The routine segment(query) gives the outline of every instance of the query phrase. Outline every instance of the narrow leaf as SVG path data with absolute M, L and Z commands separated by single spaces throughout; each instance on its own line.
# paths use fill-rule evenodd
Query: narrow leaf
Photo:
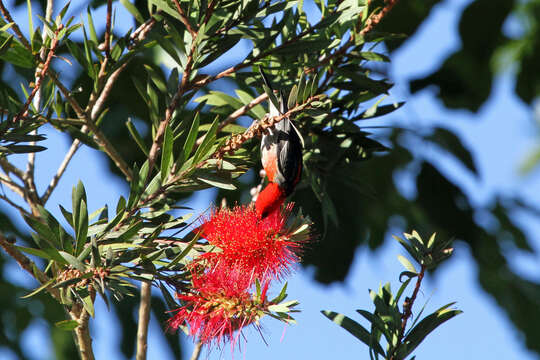
M 329 319 L 340 326 L 346 330 L 369 347 L 375 350 L 380 355 L 384 356 L 384 352 L 382 348 L 379 343 L 373 341 L 371 334 L 361 325 L 355 321 L 346 316 L 345 315 L 326 310 L 320 312 Z

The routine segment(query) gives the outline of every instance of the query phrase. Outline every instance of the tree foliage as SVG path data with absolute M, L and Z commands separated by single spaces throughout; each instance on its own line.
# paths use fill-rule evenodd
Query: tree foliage
M 399 2 L 379 26 L 372 20 L 385 9 L 384 1 L 313 1 L 321 17 L 309 20 L 302 1 L 134 1 L 89 1 L 81 19 L 79 4 L 65 5 L 42 17 L 25 34 L 5 15 L 15 9 L 5 9 L 0 27 L 1 89 L 1 167 L 7 177 L 3 184 L 14 192 L 1 196 L 22 214 L 30 228 L 19 229 L 2 213 L 3 244 L 13 252 L 42 258 L 50 266 L 28 269 L 50 293 L 66 305 L 81 304 L 71 316 L 92 314 L 94 297 L 87 285 L 107 299 L 109 293 L 119 299 L 126 295 L 133 280 L 159 280 L 172 270 L 179 270 L 196 251 L 208 251 L 204 243 L 176 231 L 188 229 L 189 215 L 180 204 L 195 191 L 212 187 L 219 188 L 218 196 L 231 204 L 247 197 L 247 191 L 258 182 L 247 170 L 259 167 L 257 134 L 269 124 L 263 101 L 273 101 L 271 92 L 265 94 L 256 67 L 263 66 L 278 87 L 287 90 L 290 110 L 305 140 L 303 179 L 292 199 L 314 221 L 322 240 L 304 255 L 304 263 L 316 266 L 316 279 L 325 283 L 345 279 L 357 246 L 379 247 L 397 217 L 405 228 L 417 228 L 423 233 L 437 232 L 444 238 L 467 242 L 478 265 L 480 283 L 498 302 L 526 337 L 528 347 L 538 350 L 538 330 L 531 318 L 540 319 L 540 285 L 519 276 L 509 266 L 501 245 L 509 243 L 523 251 L 532 251 L 527 238 L 509 214 L 515 210 L 535 211 L 522 201 L 500 197 L 484 209 L 474 208 L 465 193 L 426 159 L 414 157 L 410 139 L 433 145 L 455 157 L 474 175 L 478 173 L 469 151 L 454 133 L 442 128 L 411 132 L 395 129 L 382 139 L 361 126 L 363 121 L 385 115 L 403 105 L 385 100 L 393 85 L 375 69 L 389 60 L 382 43 L 392 50 L 403 42 L 402 32 L 413 33 L 437 2 Z M 45 123 L 74 140 L 66 163 L 80 146 L 91 146 L 107 155 L 111 170 L 131 189 L 128 198 L 119 198 L 115 209 L 89 209 L 83 184 L 74 187 L 72 205 L 62 204 L 62 221 L 53 217 L 47 201 L 57 185 L 54 179 L 41 194 L 34 183 L 32 152 L 46 151 L 40 144 Z M 447 104 L 477 109 L 489 94 L 492 72 L 484 64 L 505 41 L 500 30 L 504 19 L 514 9 L 512 1 L 503 3 L 480 34 L 471 35 L 470 19 L 487 1 L 475 1 L 463 15 L 464 48 L 435 75 L 413 83 L 416 89 L 436 82 Z M 134 356 L 134 302 L 126 298 L 119 307 L 115 300 L 110 302 L 122 320 L 122 350 L 127 357 Z M 131 29 L 124 33 L 113 27 L 120 19 L 108 16 L 103 27 L 97 27 L 94 13 L 101 8 L 124 7 L 130 14 Z M 394 180 L 396 173 L 414 167 L 419 170 L 416 176 L 416 196 L 411 200 L 399 191 Z M 18 330 L 4 329 L 5 344 L 21 355 L 20 344 L 9 340 L 29 326 L 31 314 L 25 309 Z M 53 337 L 58 358 L 73 358 L 67 332 Z M 487 230 L 473 220 L 479 210 L 494 216 L 500 226 Z M 60 325 L 51 332 L 72 328 L 57 309 L 43 315 Z M 17 169 L 10 159 L 15 152 L 30 153 L 27 170 Z M 29 18 L 48 2 L 16 2 L 16 7 L 28 10 Z M 166 303 L 162 298 L 153 298 L 153 312 L 162 320 Z M 43 292 L 27 301 L 41 301 L 49 308 L 54 306 Z M 166 339 L 176 355 L 180 355 L 179 344 L 173 336 Z M 175 244 L 151 245 L 165 237 Z M 239 56 L 229 56 L 244 46 L 249 50 Z M 3 283 L 14 291 L 22 291 L 4 278 Z M 243 125 L 263 119 L 255 128 Z M 10 236 L 16 236 L 16 246 L 11 244 Z M 107 269 L 105 275 L 95 269 Z

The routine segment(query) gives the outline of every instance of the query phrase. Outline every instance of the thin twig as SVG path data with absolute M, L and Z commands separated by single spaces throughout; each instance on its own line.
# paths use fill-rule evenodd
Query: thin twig
M 421 265 L 421 271 L 419 272 L 414 290 L 410 299 L 407 306 L 405 306 L 405 307 L 402 319 L 402 332 L 401 336 L 403 336 L 406 326 L 408 318 L 412 315 L 412 307 L 415 301 L 421 285 L 425 272 L 426 268 L 425 265 Z
M 259 121 L 255 121 L 244 133 L 231 136 L 222 147 L 216 150 L 213 156 L 214 158 L 221 159 L 225 153 L 232 154 L 248 140 L 256 136 L 260 136 L 266 129 L 273 126 L 277 123 L 297 112 L 301 111 L 314 101 L 320 100 L 325 95 L 316 95 L 309 98 L 303 103 L 294 107 L 283 114 L 274 117 L 266 116 Z
M 10 199 L 7 196 L 0 194 L 0 199 L 4 200 L 5 201 L 10 205 L 16 209 L 24 216 L 31 216 L 31 214 L 25 209 L 19 205 L 15 203 Z
M 94 360 L 95 358 L 93 353 L 92 344 L 92 339 L 90 335 L 89 326 L 89 321 L 90 315 L 84 308 L 81 304 L 76 303 L 72 307 L 70 311 L 70 315 L 72 319 L 78 322 L 79 324 L 75 329 L 75 334 L 80 355 L 82 360 Z
M 418 274 L 414 290 L 410 298 L 406 298 L 403 305 L 403 313 L 401 319 L 401 327 L 399 332 L 397 345 L 394 350 L 395 351 L 397 350 L 402 342 L 403 338 L 404 337 L 408 319 L 412 316 L 412 308 L 416 299 L 418 293 L 426 270 L 426 266 L 422 264 L 421 266 L 421 270 Z M 394 360 L 394 354 L 391 354 L 390 360 Z
M 7 23 L 11 23 L 13 24 L 11 27 L 20 41 L 26 48 L 27 50 L 32 51 L 31 45 L 22 33 L 16 22 L 15 23 L 9 12 L 5 7 L 3 3 L 3 0 L 0 0 L 0 11 L 5 19 Z
M 125 62 L 108 77 L 106 82 L 103 88 L 100 93 L 100 94 L 91 110 L 91 117 L 94 121 L 97 119 L 98 115 L 101 110 L 113 87 L 116 81 L 121 73 L 127 66 L 129 62 Z
M 151 282 L 141 281 L 141 296 L 139 310 L 138 326 L 137 337 L 137 349 L 136 360 L 146 360 L 147 356 L 147 346 L 148 328 L 150 316 L 151 300 Z
M 209 21 L 213 13 L 217 2 L 216 0 L 212 0 L 209 5 L 205 13 L 205 17 L 203 21 L 204 24 L 206 25 Z
M 55 32 L 55 36 L 52 40 L 51 46 L 46 60 L 44 64 L 34 87 L 31 93 L 27 99 L 23 107 L 15 117 L 14 116 L 13 122 L 15 123 L 19 120 L 21 116 L 26 116 L 29 107 L 34 97 L 38 91 L 41 86 L 43 78 L 48 71 L 51 61 L 55 53 L 58 42 L 58 32 L 64 27 L 61 23 Z
M 165 118 L 160 123 L 148 155 L 148 162 L 150 171 L 148 173 L 145 183 L 147 183 L 150 178 L 157 156 L 162 144 L 164 135 L 176 108 L 181 98 L 191 87 L 189 79 L 191 74 L 193 62 L 193 57 L 196 47 L 195 37 L 198 35 L 196 33 L 192 40 L 192 44 L 186 63 L 182 79 L 177 88 L 176 92 L 172 98 L 170 103 L 165 112 Z
M 78 118 L 84 121 L 85 125 L 91 130 L 97 143 L 110 158 L 129 181 L 133 180 L 132 179 L 131 169 L 127 165 L 123 158 L 119 154 L 114 147 L 81 107 L 75 99 L 71 96 L 70 92 L 58 79 L 56 74 L 49 70 L 49 75 L 53 80 L 64 96 L 76 113 Z
M 386 4 L 378 13 L 371 16 L 366 20 L 366 22 L 365 26 L 360 32 L 361 35 L 364 35 L 372 30 L 389 12 L 393 7 L 397 4 L 398 0 L 387 0 Z
M 157 22 L 157 21 L 154 16 L 142 24 L 131 34 L 130 39 L 130 44 L 128 45 L 128 49 L 131 50 L 141 41 L 145 38 L 148 33 L 153 27 Z M 160 12 L 159 11 L 154 14 L 156 15 L 160 14 Z
M 181 22 L 185 25 L 186 28 L 193 38 L 194 39 L 197 35 L 197 33 L 193 28 L 189 22 L 188 18 L 184 12 L 179 2 L 179 0 L 172 0 L 175 4 L 177 10 L 180 17 Z
M 22 181 L 24 178 L 24 173 L 23 171 L 12 164 L 4 157 L 0 157 L 0 165 L 6 174 L 7 175 L 9 175 L 9 173 L 13 173 L 18 178 Z
M 29 183 L 33 187 L 33 191 L 37 192 L 34 179 L 36 153 L 31 151 L 28 155 L 28 160 L 26 174 L 27 178 L 31 180 Z M 46 6 L 45 17 L 46 21 L 51 21 L 54 4 L 54 0 L 47 0 Z M 41 102 L 41 97 L 42 91 L 41 86 L 36 88 L 38 89 L 33 101 L 34 108 L 37 109 L 38 114 Z M 47 48 L 43 45 L 40 51 L 40 58 L 41 62 L 46 62 L 47 56 L 46 58 Z M 39 71 L 39 68 L 36 68 L 35 75 L 35 84 L 41 82 L 41 78 L 42 72 Z M 47 32 L 44 26 L 42 33 L 42 44 L 45 44 L 47 37 Z M 37 143 L 33 141 L 29 144 L 32 146 Z M 30 134 L 37 134 L 37 129 Z
M 263 93 L 249 103 L 238 109 L 232 113 L 224 120 L 218 125 L 217 131 L 218 133 L 226 126 L 245 114 L 254 107 L 266 100 L 269 96 L 265 93 Z M 196 144 L 198 147 L 202 143 L 204 139 L 204 135 L 197 139 Z
M 7 239 L 3 233 L 0 233 L 0 247 L 2 247 L 6 253 L 10 256 L 18 263 L 20 267 L 26 271 L 33 277 L 41 284 L 47 283 L 50 279 L 40 270 L 38 268 L 32 260 L 31 260 L 15 247 L 13 243 Z M 56 300 L 60 301 L 60 297 L 59 290 L 55 288 L 47 287 L 46 289 Z
M 199 356 L 200 356 L 201 350 L 203 345 L 201 341 L 199 341 L 196 343 L 191 356 L 190 359 L 191 360 L 198 360 Z
M 112 0 L 107 0 L 107 9 L 106 22 L 105 37 L 104 42 L 105 52 L 107 59 L 110 58 L 110 46 L 111 28 L 112 6 Z
M 72 158 L 80 145 L 80 139 L 75 139 L 70 147 L 58 169 L 56 173 L 41 198 L 42 204 L 46 203 L 54 190 Z M 88 131 L 86 126 L 81 127 L 81 132 L 85 133 Z
M 13 182 L 13 180 L 6 176 L 0 174 L 0 182 L 7 186 L 8 188 L 23 198 L 25 197 L 25 193 L 23 187 Z
M 43 47 L 40 50 L 40 62 L 45 63 L 47 59 L 47 49 L 44 44 L 45 44 L 47 37 L 47 33 L 45 25 L 41 33 Z M 47 0 L 46 6 L 45 19 L 46 21 L 51 22 L 52 14 L 54 6 L 54 0 Z M 39 114 L 39 108 L 41 101 L 41 87 L 38 87 L 38 89 L 34 99 L 34 108 L 38 109 Z M 39 68 L 36 68 L 35 75 L 34 74 L 35 80 L 36 85 L 44 73 L 39 71 Z M 35 154 L 36 153 L 30 153 Z
M 129 61 L 126 61 L 109 76 L 102 90 L 91 107 L 90 118 L 95 121 L 105 102 L 112 90 L 113 86 L 123 70 L 127 67 Z M 42 198 L 43 203 L 45 204 L 54 190 L 72 158 L 80 146 L 80 140 L 75 139 L 72 144 L 51 182 L 45 192 Z M 156 23 L 156 20 L 153 18 L 140 25 L 131 36 L 132 46 L 134 46 L 145 38 L 148 33 Z M 81 132 L 86 133 L 90 129 L 85 125 L 81 128 Z M 79 107 L 78 116 L 85 112 Z M 66 88 L 63 92 L 65 94 L 68 90 Z M 72 105 L 77 102 L 70 102 Z M 107 40 L 111 36 L 106 36 Z M 100 74 L 103 72 L 100 68 Z

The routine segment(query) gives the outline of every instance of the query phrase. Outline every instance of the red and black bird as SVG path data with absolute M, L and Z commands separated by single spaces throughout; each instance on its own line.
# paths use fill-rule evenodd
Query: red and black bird
M 258 196 L 255 204 L 257 213 L 262 219 L 274 211 L 280 208 L 287 196 L 291 194 L 301 178 L 302 166 L 302 153 L 303 143 L 301 135 L 288 116 L 272 127 L 267 129 L 267 133 L 263 135 L 261 143 L 261 158 L 262 164 L 268 178 L 269 183 Z M 269 98 L 269 116 L 274 117 L 284 114 L 288 111 L 286 102 L 282 93 L 280 90 L 278 99 L 279 110 Z M 273 92 L 271 84 L 261 68 L 260 69 L 263 80 L 266 86 Z

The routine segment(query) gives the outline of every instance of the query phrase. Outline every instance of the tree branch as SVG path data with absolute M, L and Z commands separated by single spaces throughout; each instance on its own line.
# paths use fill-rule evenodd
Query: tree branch
M 366 21 L 365 27 L 360 31 L 360 35 L 364 35 L 371 31 L 389 12 L 398 2 L 398 0 L 386 0 L 386 5 L 376 14 L 371 15 Z
M 0 199 L 5 201 L 10 205 L 16 209 L 24 216 L 31 216 L 31 214 L 25 209 L 11 200 L 7 196 L 0 194 Z
M 141 297 L 140 302 L 138 323 L 137 340 L 137 349 L 136 360 L 146 360 L 147 356 L 147 344 L 148 328 L 150 316 L 151 300 L 151 282 L 141 281 Z
M 28 160 L 26 174 L 27 178 L 30 180 L 28 184 L 32 186 L 32 191 L 37 192 L 34 179 L 36 152 L 32 152 L 28 154 Z M 47 0 L 46 6 L 45 17 L 47 21 L 51 21 L 54 4 L 54 0 Z M 39 109 L 41 102 L 41 86 L 39 86 L 36 94 L 33 101 L 34 108 L 38 110 L 37 112 L 39 115 Z M 40 61 L 45 62 L 47 61 L 46 53 L 46 47 L 43 45 L 40 51 Z M 41 82 L 42 76 L 45 73 L 39 71 L 38 67 L 35 72 L 35 84 Z M 44 26 L 42 33 L 42 44 L 44 44 L 47 37 L 47 32 Z M 33 140 L 29 145 L 34 145 L 37 143 Z M 32 132 L 32 134 L 37 134 L 37 129 Z
M 191 356 L 190 359 L 191 360 L 198 360 L 199 356 L 200 356 L 201 350 L 203 345 L 201 341 L 199 341 L 196 343 Z
M 406 326 L 408 320 L 412 314 L 412 307 L 415 301 L 421 285 L 426 269 L 425 265 L 421 265 L 421 270 L 417 277 L 416 284 L 414 290 L 410 299 L 403 307 L 402 323 L 399 341 L 400 343 L 405 332 Z
M 75 139 L 72 144 L 65 156 L 56 173 L 41 198 L 42 203 L 45 204 L 48 200 L 66 169 L 68 165 L 75 153 L 78 149 L 80 145 L 80 139 Z M 80 129 L 82 133 L 86 133 L 88 131 L 88 127 L 84 126 Z
M 4 5 L 3 0 L 0 0 L 0 11 L 8 23 L 13 23 L 12 27 L 11 27 L 20 41 L 26 48 L 28 50 L 31 52 L 32 50 L 31 46 L 27 39 L 25 38 L 17 24 L 13 19 L 11 15 Z
M 102 90 L 91 107 L 90 116 L 91 120 L 95 121 L 105 102 L 111 92 L 114 85 L 123 70 L 128 66 L 129 59 L 118 68 L 108 77 Z M 72 158 L 80 146 L 80 140 L 75 139 L 67 153 L 57 172 L 51 181 L 42 198 L 43 203 L 45 204 L 54 190 Z M 130 37 L 134 44 L 130 46 L 135 46 L 138 42 L 142 41 L 155 24 L 156 20 L 152 18 L 140 25 Z M 81 133 L 87 133 L 89 129 L 85 124 L 81 129 Z M 106 32 L 110 32 L 110 20 L 108 17 Z M 79 107 L 78 116 L 85 112 Z M 110 39 L 110 35 L 105 34 L 105 39 Z M 64 88 L 63 94 L 65 94 L 68 90 Z M 99 73 L 104 72 L 103 66 Z M 112 2 L 108 1 L 108 6 Z M 73 106 L 72 102 L 69 103 Z
M 182 23 L 183 23 L 188 31 L 191 35 L 193 39 L 197 36 L 197 33 L 193 28 L 189 22 L 188 18 L 185 14 L 178 0 L 173 0 L 173 2 L 174 2 Z
M 263 93 L 249 103 L 238 109 L 231 114 L 224 120 L 218 125 L 217 131 L 218 133 L 226 126 L 245 114 L 254 107 L 259 104 L 266 100 L 269 96 L 265 93 Z M 204 135 L 198 138 L 196 142 L 196 146 L 198 146 L 202 143 L 204 139 Z
M 89 320 L 90 316 L 81 304 L 76 303 L 72 307 L 69 313 L 72 319 L 77 321 L 79 324 L 75 329 L 75 335 L 77 340 L 78 348 L 81 358 L 81 360 L 95 360 L 92 347 L 92 339 L 90 335 L 89 328 Z
M 0 247 L 2 247 L 6 253 L 10 256 L 18 263 L 20 267 L 26 271 L 33 277 L 41 284 L 44 284 L 50 281 L 50 280 L 42 271 L 38 269 L 34 262 L 17 249 L 15 245 L 5 237 L 4 233 L 0 233 Z M 59 290 L 55 288 L 47 287 L 46 289 L 57 301 L 61 301 Z
M 219 159 L 223 157 L 225 153 L 233 154 L 243 143 L 256 136 L 260 136 L 260 134 L 268 128 L 273 126 L 284 119 L 289 117 L 294 113 L 301 111 L 307 107 L 311 102 L 319 100 L 324 96 L 322 95 L 316 95 L 309 98 L 302 104 L 298 105 L 281 115 L 272 117 L 267 116 L 259 121 L 254 121 L 252 124 L 244 133 L 231 136 L 221 148 L 217 149 L 213 157 Z
M 196 48 L 196 43 L 195 39 L 197 34 L 196 33 L 192 40 L 192 44 L 181 81 L 177 88 L 176 92 L 172 98 L 170 103 L 165 112 L 165 118 L 160 123 L 148 155 L 149 170 L 146 182 L 150 179 L 151 173 L 163 140 L 164 135 L 167 127 L 181 98 L 191 87 L 189 79 L 191 74 L 193 62 L 193 55 Z
M 403 305 L 403 311 L 401 319 L 401 328 L 399 332 L 397 345 L 395 347 L 390 357 L 390 360 L 395 360 L 395 353 L 402 343 L 405 333 L 408 319 L 412 316 L 412 308 L 416 299 L 418 293 L 426 270 L 426 266 L 422 264 L 421 266 L 421 270 L 418 274 L 416 283 L 411 298 L 406 298 Z
M 70 104 L 76 113 L 78 118 L 82 120 L 85 124 L 92 132 L 97 143 L 111 159 L 129 181 L 132 181 L 132 176 L 131 171 L 124 160 L 119 154 L 114 147 L 108 140 L 101 131 L 73 97 L 71 95 L 69 91 L 58 79 L 55 73 L 49 70 L 49 75 L 53 80 L 62 93 L 62 94 Z
M 25 198 L 25 193 L 23 188 L 19 185 L 12 181 L 9 177 L 2 175 L 0 175 L 0 182 L 6 185 L 9 189 L 18 194 L 21 198 Z
M 16 123 L 21 117 L 26 115 L 29 107 L 34 97 L 40 88 L 42 83 L 43 78 L 48 71 L 50 64 L 56 50 L 58 43 L 58 34 L 60 30 L 62 30 L 63 26 L 64 25 L 60 24 L 55 32 L 55 35 L 52 41 L 50 50 L 49 50 L 47 58 L 39 75 L 36 79 L 36 83 L 31 93 L 27 99 L 23 107 L 15 117 L 14 116 L 13 122 Z
M 112 0 L 107 0 L 107 6 L 106 25 L 105 34 L 104 45 L 106 57 L 107 59 L 110 58 L 110 47 L 111 27 L 112 5 Z
M 18 178 L 22 181 L 24 180 L 24 176 L 25 176 L 23 171 L 12 164 L 4 157 L 0 157 L 0 165 L 6 174 L 7 175 L 9 175 L 9 173 L 13 173 Z

